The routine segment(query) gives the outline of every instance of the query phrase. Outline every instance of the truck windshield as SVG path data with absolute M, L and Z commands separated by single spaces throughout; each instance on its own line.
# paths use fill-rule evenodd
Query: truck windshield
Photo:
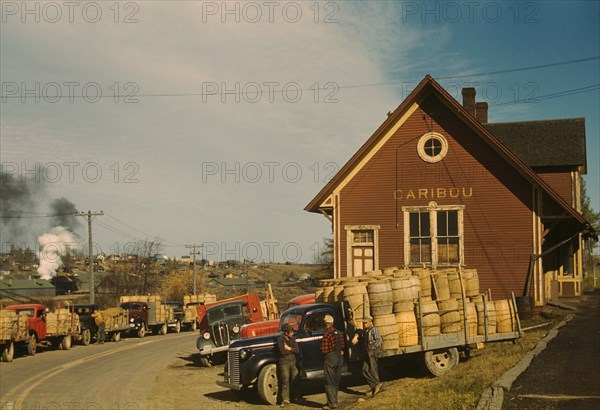
M 123 304 L 122 307 L 124 309 L 135 311 L 141 311 L 142 309 L 142 304 L 130 303 L 128 304 Z
M 24 314 L 30 317 L 34 317 L 35 312 L 34 309 L 18 309 L 16 310 L 17 314 Z
M 232 305 L 230 306 L 220 307 L 207 310 L 208 322 L 214 322 L 234 317 L 241 317 L 241 305 Z
M 292 327 L 294 331 L 298 331 L 300 324 L 302 320 L 302 316 L 300 313 L 292 311 L 285 314 L 281 317 L 280 324 L 280 329 L 278 330 L 281 330 L 281 326 L 284 324 L 288 324 Z

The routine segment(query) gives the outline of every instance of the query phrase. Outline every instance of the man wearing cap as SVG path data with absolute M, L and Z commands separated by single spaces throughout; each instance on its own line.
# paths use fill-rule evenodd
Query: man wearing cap
M 381 390 L 382 386 L 380 381 L 375 353 L 379 350 L 383 342 L 380 333 L 377 328 L 373 326 L 372 318 L 369 315 L 362 319 L 363 325 L 363 329 L 361 342 L 362 357 L 364 358 L 362 372 L 370 388 L 370 389 L 364 396 L 374 396 Z M 358 343 L 357 339 L 353 339 L 352 342 L 354 344 Z
M 290 404 L 290 385 L 294 383 L 298 375 L 298 371 L 296 365 L 296 358 L 295 354 L 299 354 L 299 348 L 297 343 L 293 338 L 293 330 L 292 326 L 286 323 L 282 327 L 283 334 L 277 339 L 277 347 L 279 355 L 279 363 L 278 367 L 280 375 L 282 395 L 282 407 Z
M 96 344 L 102 344 L 104 343 L 105 333 L 105 324 L 104 319 L 102 315 L 98 310 L 96 307 L 94 307 L 91 316 L 94 320 L 94 322 L 97 328 L 96 340 Z
M 322 407 L 325 410 L 334 409 L 338 407 L 337 396 L 342 371 L 343 361 L 344 343 L 344 338 L 341 332 L 334 328 L 334 318 L 330 315 L 325 315 L 324 320 L 326 327 L 325 333 L 322 339 L 321 352 L 324 356 L 324 369 L 327 404 Z

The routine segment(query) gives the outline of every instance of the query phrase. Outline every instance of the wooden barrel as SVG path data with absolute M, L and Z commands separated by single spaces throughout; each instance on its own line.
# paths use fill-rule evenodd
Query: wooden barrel
M 469 302 L 466 303 L 467 325 L 467 333 L 469 337 L 473 337 L 477 335 L 478 330 L 477 313 L 475 306 L 475 303 Z
M 426 336 L 435 336 L 440 335 L 440 316 L 438 312 L 437 303 L 434 301 L 424 301 L 422 298 L 421 302 L 422 310 L 422 321 L 421 325 L 423 329 L 423 334 Z
M 191 304 L 191 299 L 190 295 L 185 295 L 183 298 L 183 303 L 184 307 L 188 305 L 190 302 Z
M 382 276 L 383 274 L 381 270 L 372 270 L 374 271 L 369 271 L 365 273 L 365 275 L 370 276 L 376 276 L 374 277 Z
M 399 269 L 395 271 L 393 276 L 396 278 L 405 279 L 410 277 L 411 275 L 412 277 L 412 271 L 409 269 Z
M 372 317 L 380 316 L 389 315 L 393 313 L 393 301 L 370 301 L 370 309 Z
M 383 270 L 383 275 L 389 277 L 393 277 L 396 270 L 398 270 L 398 267 L 388 267 Z
M 334 289 L 332 293 L 333 295 L 333 301 L 341 301 L 342 299 L 342 293 L 344 289 L 344 286 L 340 284 L 341 285 L 338 285 L 334 286 Z M 330 296 L 331 298 L 331 293 Z
M 397 349 L 399 345 L 398 325 L 394 314 L 386 314 L 388 315 L 374 316 L 373 321 L 374 326 L 378 328 L 383 340 L 382 349 L 384 350 Z
M 322 297 L 324 302 L 327 302 L 334 301 L 333 298 L 332 294 L 334 291 L 334 287 L 332 286 L 327 286 L 323 288 L 323 292 Z
M 370 302 L 383 301 L 392 301 L 392 291 L 390 283 L 386 280 L 387 281 L 383 281 L 371 282 L 367 287 Z
M 458 270 L 454 269 L 448 269 L 447 274 L 450 296 L 450 298 L 455 299 L 462 298 L 462 291 L 460 279 L 459 275 Z
M 120 303 L 126 303 L 130 301 L 130 297 L 128 296 L 121 296 L 120 299 Z
M 497 333 L 508 333 L 514 331 L 515 321 L 514 309 L 511 309 L 511 305 L 509 300 L 498 300 L 493 302 L 496 310 Z
M 469 298 L 471 302 L 476 303 L 483 303 L 483 294 L 476 294 L 478 295 L 470 296 Z
M 432 288 L 431 282 L 430 269 L 425 269 L 420 268 L 418 269 L 413 270 L 414 275 L 419 277 L 420 283 L 420 289 L 422 297 L 431 297 L 432 293 L 431 292 L 431 286 Z
M 438 300 L 437 303 L 438 309 L 440 316 L 440 325 L 441 333 L 455 333 L 460 332 L 461 328 L 460 321 L 460 315 L 459 310 L 458 303 L 456 299 L 448 299 L 446 300 Z
M 479 294 L 479 280 L 478 275 L 476 269 L 465 269 L 462 271 L 462 275 L 465 285 L 465 295 L 470 297 L 475 296 Z
M 487 310 L 488 318 L 487 316 L 488 330 L 488 335 L 495 334 L 496 332 L 496 316 L 495 307 L 493 302 L 487 302 Z M 478 335 L 485 335 L 485 326 L 484 305 L 483 303 L 477 302 L 475 305 L 477 313 L 477 325 L 478 323 L 477 332 Z
M 399 342 L 399 346 L 403 347 L 417 345 L 418 343 L 418 334 L 416 318 L 414 311 L 410 310 L 411 311 L 402 311 L 395 314 L 396 320 L 398 327 Z
M 315 300 L 318 302 L 323 302 L 323 288 L 321 287 L 315 289 Z
M 450 298 L 450 294 L 447 273 L 445 270 L 440 270 L 438 271 L 432 271 L 431 275 L 435 285 L 435 296 L 436 300 L 445 300 Z
M 393 312 L 396 313 L 407 311 L 413 311 L 414 313 L 414 306 L 415 306 L 414 302 L 410 301 L 403 301 L 399 302 L 394 302 L 393 307 Z

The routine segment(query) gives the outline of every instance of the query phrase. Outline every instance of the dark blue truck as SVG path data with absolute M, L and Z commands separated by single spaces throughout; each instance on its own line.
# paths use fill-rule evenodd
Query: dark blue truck
M 361 362 L 356 347 L 352 347 L 350 342 L 355 330 L 351 309 L 347 301 L 296 306 L 285 311 L 281 316 L 278 334 L 260 337 L 236 340 L 229 345 L 223 380 L 216 383 L 221 386 L 243 393 L 255 389 L 262 400 L 269 404 L 276 404 L 278 392 L 276 340 L 280 335 L 283 324 L 290 324 L 295 330 L 294 337 L 300 347 L 300 377 L 305 380 L 324 378 L 323 359 L 320 350 L 321 340 L 325 331 L 324 316 L 328 314 L 334 316 L 334 327 L 343 332 L 346 341 L 344 355 L 344 375 L 360 373 Z M 457 366 L 459 359 L 459 350 L 469 354 L 469 349 L 479 343 L 518 339 L 522 333 L 519 325 L 514 332 L 488 335 L 487 329 L 485 335 L 469 336 L 465 331 L 443 334 L 439 336 L 425 336 L 421 328 L 418 345 L 378 351 L 379 359 L 414 353 L 421 356 L 420 362 L 424 371 L 432 376 L 439 376 L 448 372 Z

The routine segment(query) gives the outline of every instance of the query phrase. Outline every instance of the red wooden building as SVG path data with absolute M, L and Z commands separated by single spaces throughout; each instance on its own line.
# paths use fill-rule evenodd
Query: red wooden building
M 463 105 L 457 102 L 430 76 L 426 77 L 304 209 L 325 215 L 332 223 L 334 242 L 334 277 L 358 276 L 369 270 L 396 266 L 413 267 L 420 266 L 439 267 L 459 265 L 478 269 L 481 289 L 491 289 L 494 297 L 507 297 L 511 291 L 522 296 L 529 275 L 530 293 L 538 306 L 559 295 L 577 296 L 581 291 L 582 253 L 585 235 L 596 235 L 590 225 L 580 214 L 580 174 L 586 172 L 584 119 L 575 119 L 487 124 L 487 103 L 475 103 L 475 88 L 463 89 Z

